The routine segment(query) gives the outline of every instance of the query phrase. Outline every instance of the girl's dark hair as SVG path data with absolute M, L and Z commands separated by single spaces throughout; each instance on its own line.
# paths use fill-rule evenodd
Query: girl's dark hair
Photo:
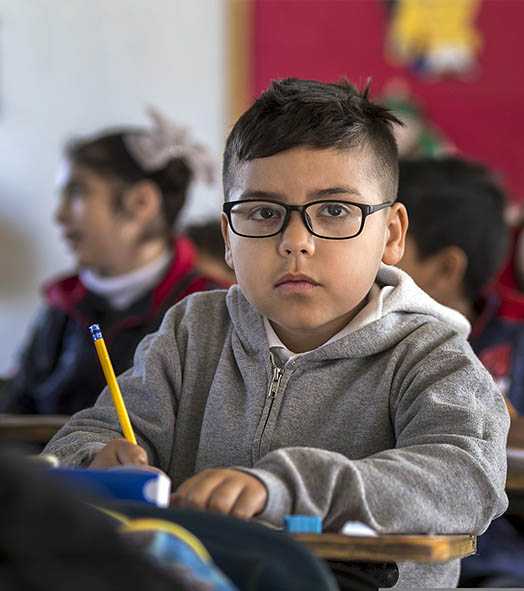
M 192 171 L 185 159 L 181 157 L 172 158 L 162 169 L 152 172 L 145 171 L 129 152 L 125 143 L 126 136 L 141 131 L 140 129 L 122 129 L 105 133 L 89 138 L 72 141 L 66 146 L 65 154 L 69 161 L 77 165 L 85 167 L 102 176 L 119 181 L 130 185 L 140 181 L 147 180 L 156 184 L 161 194 L 162 202 L 162 211 L 165 224 L 170 233 L 186 201 L 189 187 L 193 177 Z
M 317 81 L 290 78 L 274 82 L 238 120 L 228 137 L 224 154 L 223 169 L 224 196 L 227 202 L 237 168 L 243 162 L 271 156 L 296 147 L 346 150 L 358 147 L 369 148 L 374 158 L 374 170 L 370 172 L 381 182 L 386 198 L 392 199 L 396 198 L 398 177 L 398 151 L 392 130 L 393 124 L 403 125 L 388 109 L 369 100 L 369 84 L 361 92 L 345 80 L 338 83 L 325 83 Z

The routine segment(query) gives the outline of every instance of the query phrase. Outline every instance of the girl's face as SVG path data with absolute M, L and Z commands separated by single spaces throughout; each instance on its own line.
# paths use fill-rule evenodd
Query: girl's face
M 124 208 L 117 208 L 116 201 L 121 188 L 118 183 L 96 173 L 85 167 L 70 164 L 61 180 L 61 199 L 54 216 L 62 231 L 63 237 L 74 254 L 80 267 L 88 267 L 102 275 L 113 276 L 128 272 L 136 267 L 136 257 L 142 229 L 138 221 Z

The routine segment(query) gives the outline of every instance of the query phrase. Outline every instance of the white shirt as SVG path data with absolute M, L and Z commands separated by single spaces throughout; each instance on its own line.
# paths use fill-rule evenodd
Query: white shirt
M 150 263 L 134 271 L 114 277 L 103 277 L 88 268 L 79 271 L 80 280 L 86 288 L 94 293 L 107 299 L 112 308 L 119 310 L 125 309 L 157 284 L 165 272 L 170 263 L 172 252 L 166 252 Z

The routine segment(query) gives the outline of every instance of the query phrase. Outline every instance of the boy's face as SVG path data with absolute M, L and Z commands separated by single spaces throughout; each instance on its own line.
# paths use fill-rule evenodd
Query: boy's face
M 55 214 L 56 221 L 61 226 L 63 237 L 74 254 L 80 267 L 88 267 L 103 275 L 111 276 L 127 272 L 134 267 L 136 256 L 136 240 L 138 229 L 134 220 L 115 209 L 115 186 L 107 179 L 84 167 L 74 165 L 66 167 L 60 182 L 61 200 Z
M 436 296 L 432 287 L 432 279 L 434 272 L 432 265 L 426 260 L 420 256 L 418 247 L 412 236 L 409 233 L 406 239 L 404 254 L 397 266 L 409 274 L 418 286 L 425 291 L 432 297 Z
M 315 237 L 306 228 L 298 212 L 293 212 L 285 231 L 269 238 L 249 238 L 236 235 L 230 230 L 225 214 L 222 220 L 226 249 L 226 261 L 234 270 L 239 284 L 247 299 L 270 321 L 281 340 L 295 353 L 318 347 L 344 327 L 361 308 L 376 276 L 380 263 L 395 264 L 402 256 L 407 219 L 404 207 L 400 203 L 368 216 L 362 233 L 353 239 L 332 240 Z M 379 204 L 393 197 L 384 193 L 374 171 L 375 161 L 364 150 L 356 148 L 344 151 L 297 148 L 265 158 L 256 159 L 242 164 L 239 168 L 229 199 L 233 201 L 251 197 L 275 199 L 290 204 L 301 205 L 320 199 L 343 200 L 367 204 Z
M 467 266 L 467 258 L 463 250 L 456 246 L 449 246 L 443 247 L 433 255 L 422 256 L 415 239 L 409 233 L 406 239 L 404 255 L 397 266 L 409 274 L 418 286 L 439 303 L 457 309 L 464 313 L 464 309 L 459 304 L 465 298 L 464 291 L 464 277 Z

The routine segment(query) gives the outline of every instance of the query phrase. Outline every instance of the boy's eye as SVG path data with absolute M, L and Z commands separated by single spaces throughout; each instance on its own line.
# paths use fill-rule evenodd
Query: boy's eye
M 254 220 L 258 220 L 262 221 L 273 220 L 277 219 L 282 215 L 279 209 L 268 206 L 262 206 L 252 209 L 249 213 L 248 218 Z
M 322 205 L 317 212 L 317 214 L 322 216 L 329 217 L 342 217 L 355 215 L 354 207 L 344 204 L 337 202 L 333 203 L 327 203 Z

